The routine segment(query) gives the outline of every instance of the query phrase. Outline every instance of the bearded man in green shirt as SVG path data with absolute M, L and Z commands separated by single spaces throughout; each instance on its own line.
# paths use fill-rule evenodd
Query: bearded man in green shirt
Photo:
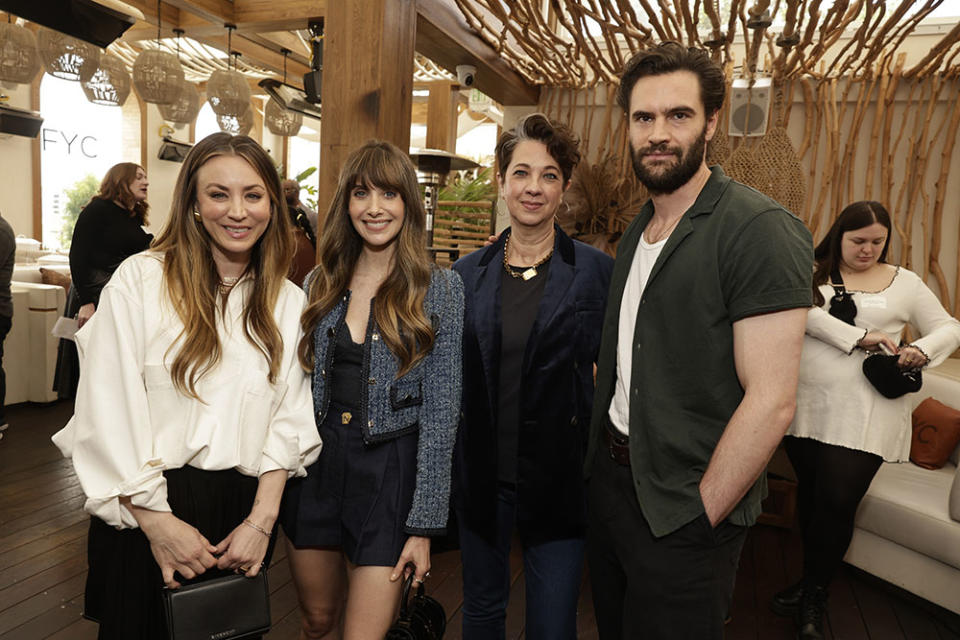
M 755 521 L 766 489 L 762 471 L 792 419 L 807 306 L 811 306 L 812 238 L 802 222 L 775 201 L 705 165 L 705 146 L 715 133 L 725 90 L 725 74 L 706 52 L 666 42 L 636 54 L 625 66 L 618 99 L 626 113 L 634 171 L 652 195 L 620 239 L 604 323 L 586 472 L 589 479 L 588 556 L 600 639 L 721 639 L 746 528 Z

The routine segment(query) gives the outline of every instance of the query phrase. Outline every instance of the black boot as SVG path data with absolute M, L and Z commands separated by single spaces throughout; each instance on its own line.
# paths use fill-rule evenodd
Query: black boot
M 806 585 L 803 590 L 798 613 L 798 640 L 823 640 L 823 619 L 825 615 L 828 593 L 824 587 L 813 585 Z
M 803 589 L 803 580 L 802 580 L 775 594 L 772 599 L 771 604 L 771 608 L 774 613 L 780 616 L 789 617 L 795 617 L 798 611 Z

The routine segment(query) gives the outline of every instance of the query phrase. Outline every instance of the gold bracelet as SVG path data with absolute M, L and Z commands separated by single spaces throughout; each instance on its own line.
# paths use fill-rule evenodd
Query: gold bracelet
M 271 533 L 265 529 L 253 523 L 247 519 L 243 519 L 242 523 L 252 528 L 266 536 L 268 538 L 272 537 Z

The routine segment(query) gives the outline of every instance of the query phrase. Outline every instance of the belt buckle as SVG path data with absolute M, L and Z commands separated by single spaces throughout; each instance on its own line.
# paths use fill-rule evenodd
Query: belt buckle
M 352 419 L 352 412 L 346 411 L 341 413 L 341 424 L 346 425 L 350 423 Z

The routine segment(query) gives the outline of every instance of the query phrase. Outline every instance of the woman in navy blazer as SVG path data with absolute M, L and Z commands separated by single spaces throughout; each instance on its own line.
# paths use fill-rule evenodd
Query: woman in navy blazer
M 455 457 L 455 503 L 459 522 L 464 576 L 463 638 L 504 638 L 506 604 L 509 594 L 509 550 L 514 530 L 519 532 L 526 572 L 526 638 L 574 639 L 586 524 L 582 467 L 593 396 L 593 366 L 598 352 L 603 314 L 613 260 L 603 252 L 568 237 L 553 221 L 579 156 L 578 141 L 567 129 L 535 113 L 502 135 L 497 146 L 498 184 L 512 223 L 494 244 L 460 259 L 453 267 L 463 278 L 465 290 L 462 411 Z

